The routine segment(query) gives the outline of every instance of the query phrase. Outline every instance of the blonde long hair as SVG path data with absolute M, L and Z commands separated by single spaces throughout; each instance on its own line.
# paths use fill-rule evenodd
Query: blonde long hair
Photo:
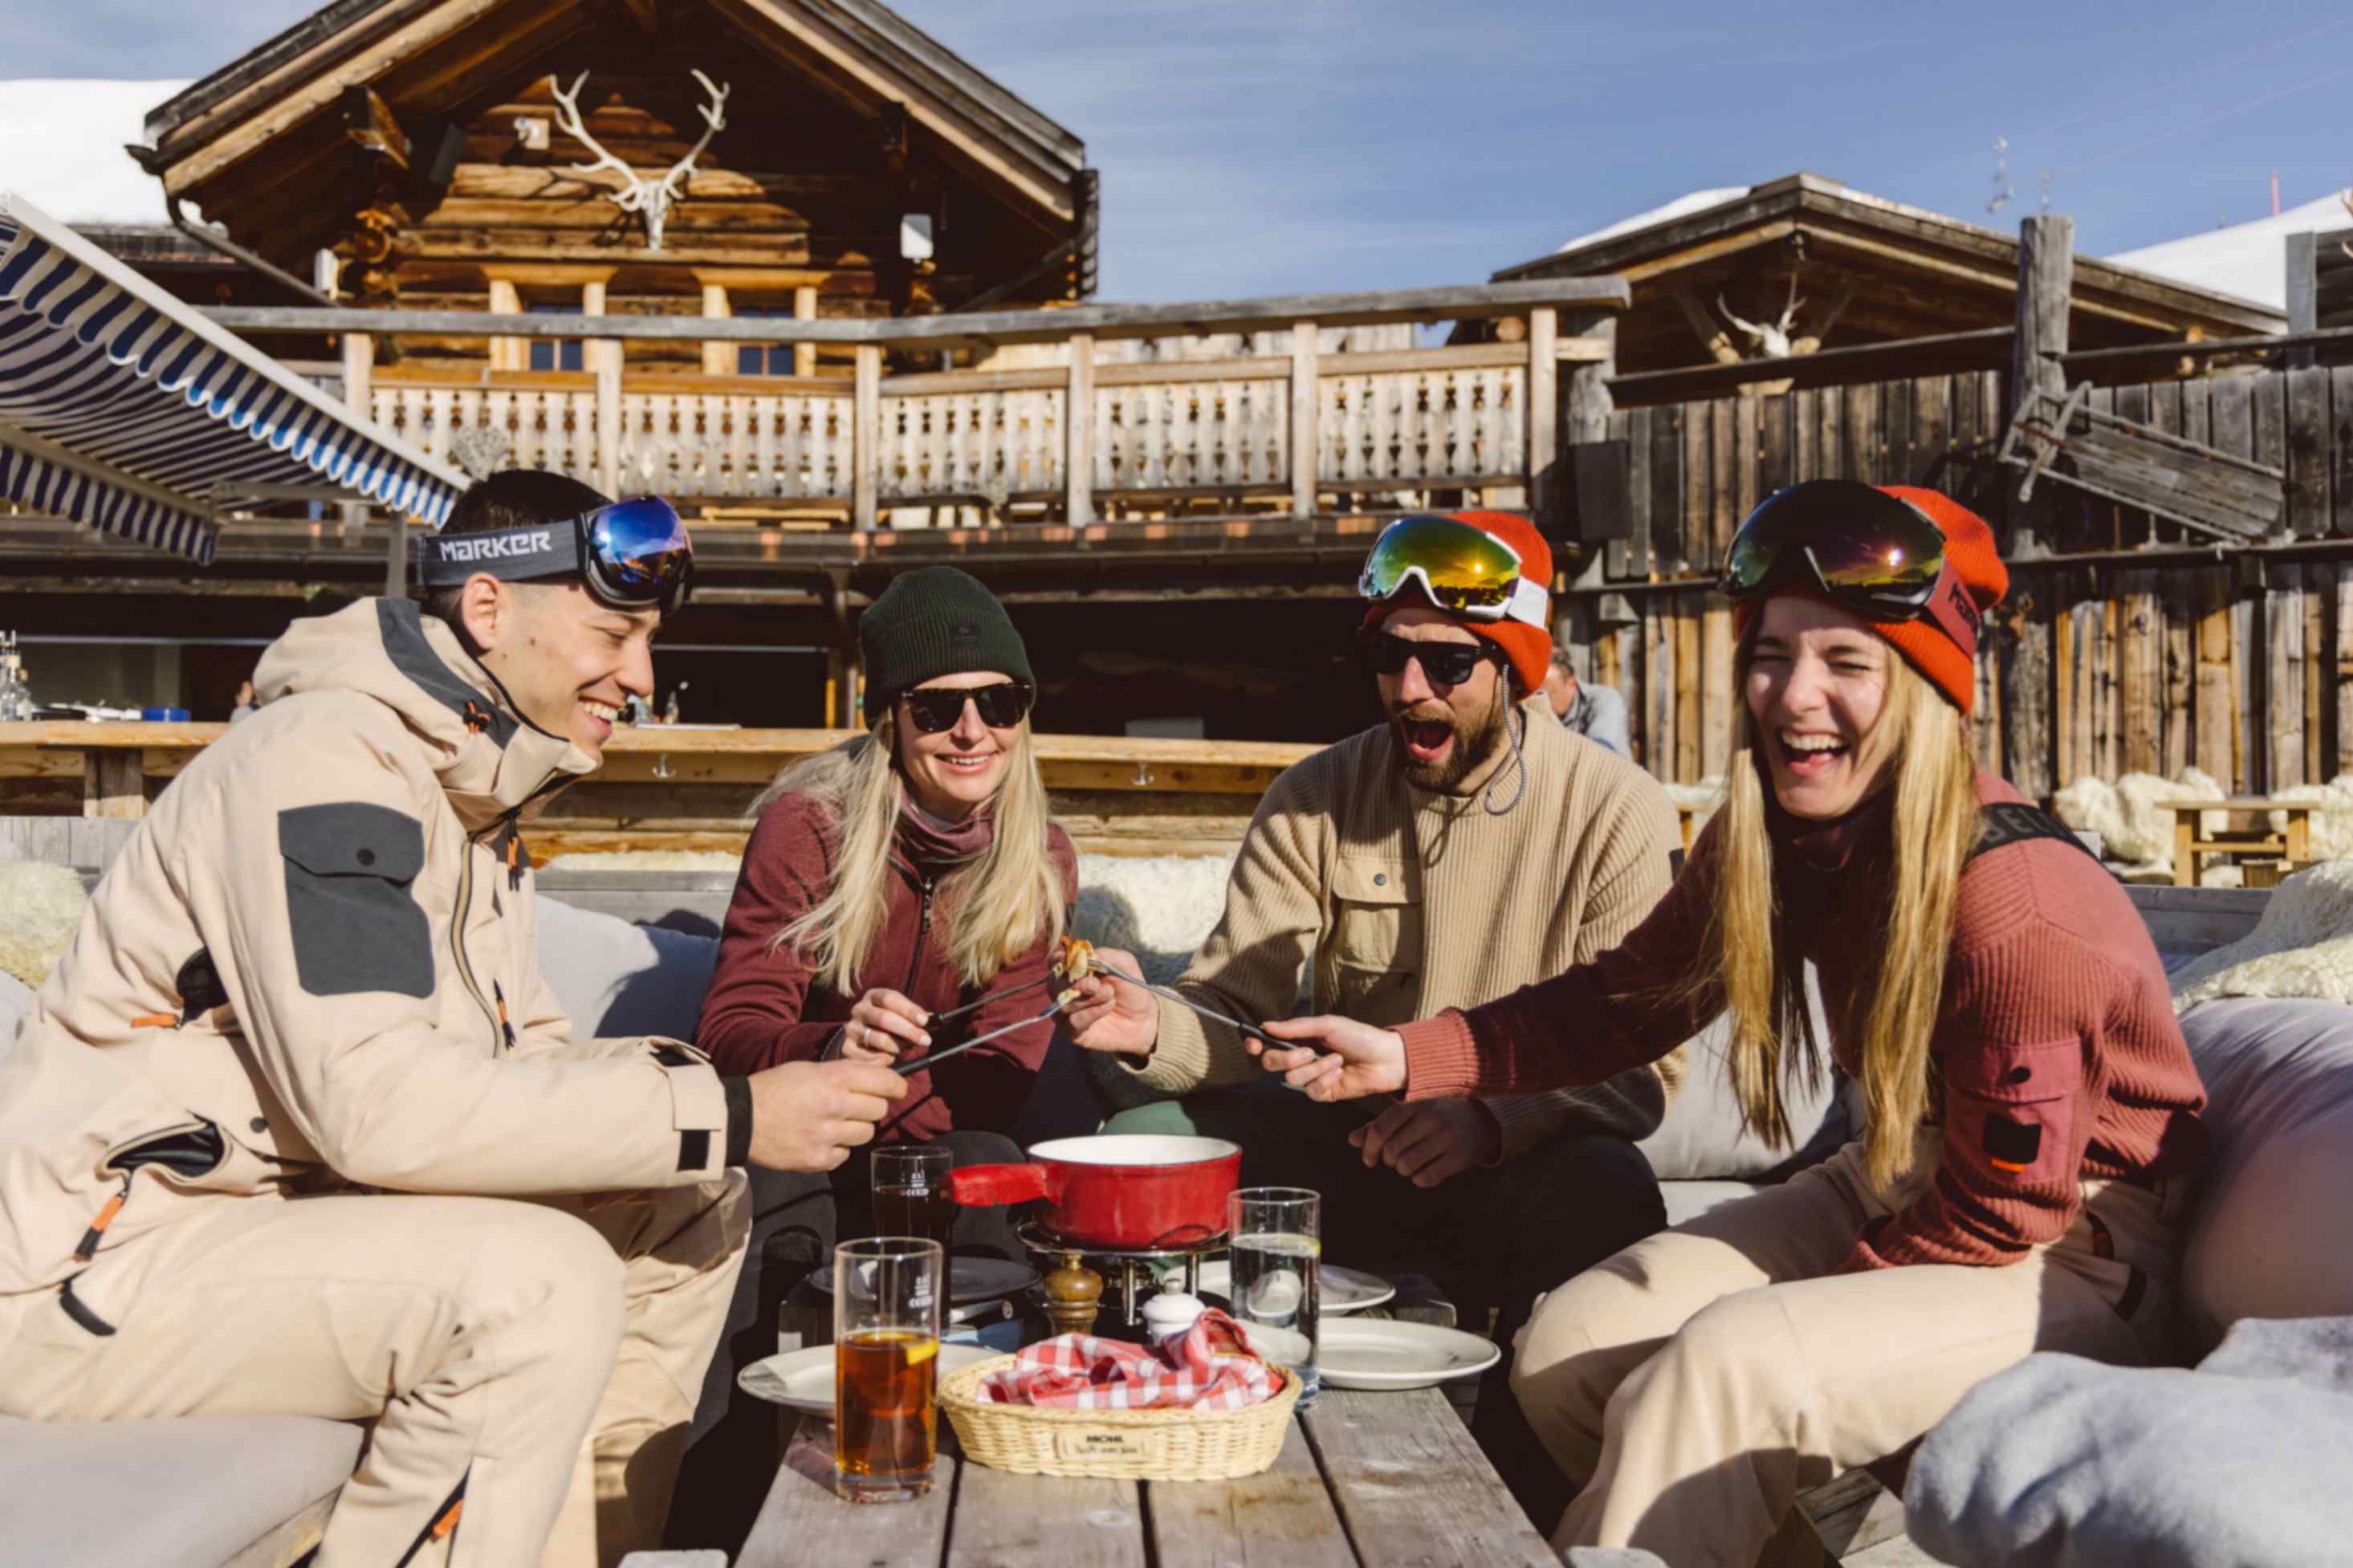
M 1899 726 L 1893 767 L 1893 863 L 1877 963 L 1831 1028 L 1852 1044 L 1868 1114 L 1866 1151 L 1871 1179 L 1883 1190 L 1905 1173 L 1932 1097 L 1931 1052 L 1962 870 L 1979 831 L 1979 805 L 1963 716 L 1890 647 L 1886 701 L 1878 723 Z M 1778 905 L 1764 792 L 1771 788 L 1757 754 L 1757 727 L 1746 701 L 1736 696 L 1733 747 L 1716 834 L 1720 865 L 1709 929 L 1684 984 L 1692 991 L 1719 991 L 1730 1022 L 1727 1066 L 1746 1125 L 1782 1149 L 1794 1143 L 1783 1093 L 1787 1085 L 1819 1083 L 1824 1063 L 1805 1003 L 1801 954 Z M 1745 693 L 1756 640 L 1754 626 L 1736 652 L 1735 692 Z
M 787 793 L 810 797 L 825 831 L 836 838 L 832 884 L 819 902 L 769 938 L 769 951 L 790 946 L 810 963 L 818 980 L 841 996 L 855 996 L 863 965 L 887 923 L 895 879 L 890 858 L 907 790 L 895 760 L 896 711 L 884 714 L 867 735 L 788 766 L 755 802 L 755 814 Z M 1064 881 L 1049 850 L 1050 805 L 1024 719 L 990 807 L 996 826 L 987 849 L 942 879 L 935 892 L 934 929 L 946 928 L 949 962 L 965 985 L 981 986 L 1041 939 L 1058 942 L 1064 929 Z

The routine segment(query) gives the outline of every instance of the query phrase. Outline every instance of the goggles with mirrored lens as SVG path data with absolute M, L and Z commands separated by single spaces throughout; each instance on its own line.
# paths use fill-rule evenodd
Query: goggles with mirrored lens
M 1727 554 L 1719 589 L 1736 601 L 1750 599 L 1796 580 L 1818 590 L 1829 602 L 1867 619 L 1885 621 L 1932 619 L 1962 648 L 1974 654 L 1979 616 L 1975 603 L 1947 567 L 1945 534 L 1926 514 L 1901 499 L 1855 480 L 1820 480 L 1790 486 L 1767 496 L 1743 522 Z
M 1549 587 L 1523 577 L 1519 553 L 1493 534 L 1443 514 L 1420 514 L 1393 522 L 1380 534 L 1360 573 L 1358 594 L 1377 604 L 1388 601 L 1409 588 L 1418 588 L 1433 606 L 1467 620 L 1514 620 L 1545 627 Z
M 668 502 L 649 495 L 611 503 L 562 523 L 427 537 L 419 542 L 419 580 L 427 587 L 456 586 L 479 572 L 507 581 L 531 581 L 579 574 L 592 597 L 608 608 L 625 610 L 659 609 L 667 616 L 688 601 L 691 573 L 691 547 L 684 522 Z
M 1029 710 L 1034 690 L 1026 683 L 1008 681 L 975 688 L 922 688 L 909 690 L 902 694 L 918 732 L 934 735 L 950 730 L 960 721 L 966 699 L 970 699 L 984 725 L 1004 729 L 1019 724 Z

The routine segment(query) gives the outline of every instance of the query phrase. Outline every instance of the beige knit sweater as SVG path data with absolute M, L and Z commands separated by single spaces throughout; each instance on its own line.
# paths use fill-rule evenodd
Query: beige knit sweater
M 1675 814 L 1657 782 L 1633 763 L 1563 728 L 1540 694 L 1524 706 L 1525 791 L 1507 812 L 1490 814 L 1482 799 L 1427 794 L 1406 785 L 1388 726 L 1373 727 L 1285 769 L 1263 796 L 1234 866 L 1225 912 L 1177 986 L 1214 1010 L 1250 1022 L 1291 1016 L 1307 970 L 1314 1008 L 1388 1027 L 1495 999 L 1610 950 L 1665 894 L 1679 838 Z M 1682 1069 L 1682 1051 L 1590 1087 L 1486 1102 L 1501 1122 L 1505 1160 L 1571 1124 L 1641 1139 L 1656 1128 Z M 1124 1058 L 1145 1083 L 1171 1095 L 1244 1081 L 1261 1070 L 1235 1031 L 1164 1001 L 1155 1050 L 1146 1061 Z M 1514 782 L 1507 761 L 1492 791 L 1499 803 L 1513 799 Z

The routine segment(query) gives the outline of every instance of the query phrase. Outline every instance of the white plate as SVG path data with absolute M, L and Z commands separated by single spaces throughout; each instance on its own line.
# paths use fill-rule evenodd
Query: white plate
M 961 1305 L 993 1300 L 1015 1294 L 1040 1281 L 1040 1272 L 1026 1264 L 985 1257 L 956 1257 L 950 1262 L 950 1305 Z M 808 1275 L 811 1285 L 828 1297 L 834 1290 L 833 1266 L 829 1261 Z
M 831 1418 L 835 1412 L 836 1358 L 833 1345 L 807 1348 L 767 1357 L 740 1370 L 737 1381 L 742 1390 L 758 1398 L 802 1412 Z M 939 1375 L 943 1377 L 974 1362 L 996 1357 L 1003 1353 L 984 1346 L 949 1342 L 942 1344 L 937 1360 Z
M 1359 1311 L 1388 1302 L 1396 1294 L 1394 1286 L 1383 1278 L 1365 1272 L 1326 1264 L 1319 1265 L 1319 1309 L 1324 1315 L 1341 1315 Z M 1200 1289 L 1230 1299 L 1230 1261 L 1223 1258 L 1205 1261 L 1199 1269 Z M 1169 1272 L 1181 1282 L 1183 1277 L 1181 1266 Z
M 1500 1349 L 1490 1340 L 1460 1330 L 1403 1321 L 1350 1319 L 1321 1325 L 1315 1362 L 1323 1383 L 1346 1389 L 1398 1390 L 1419 1388 L 1482 1372 L 1500 1360 Z

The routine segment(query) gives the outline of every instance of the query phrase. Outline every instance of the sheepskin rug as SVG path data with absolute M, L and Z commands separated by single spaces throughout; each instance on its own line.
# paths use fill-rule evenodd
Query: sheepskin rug
M 2272 894 L 2255 928 L 2239 941 L 2211 951 L 2174 972 L 2169 980 L 2178 1014 L 2205 1001 L 2229 997 L 2306 998 L 2353 1004 L 2353 860 L 2337 860 L 2311 867 L 2282 883 Z
M 1234 858 L 1231 854 L 1144 857 L 1082 854 L 1079 861 L 1080 890 L 1072 921 L 1074 934 L 1093 942 L 1134 952 L 1146 980 L 1162 984 L 1174 982 L 1222 914 Z
M 71 869 L 40 861 L 0 858 L 0 970 L 37 991 L 56 963 L 69 948 L 88 900 L 79 875 Z

